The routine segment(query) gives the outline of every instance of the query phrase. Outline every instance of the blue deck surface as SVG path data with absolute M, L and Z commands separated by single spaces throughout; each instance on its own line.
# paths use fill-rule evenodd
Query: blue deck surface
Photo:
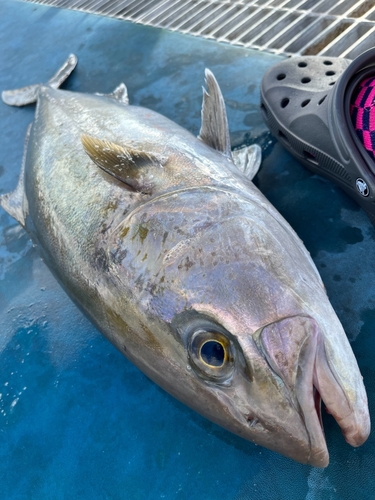
M 22 228 L 1 209 L 0 214 L 0 499 L 133 499 L 278 500 L 375 499 L 375 445 L 373 433 L 365 445 L 356 450 L 346 444 L 336 423 L 328 414 L 324 418 L 331 463 L 325 470 L 304 466 L 235 437 L 186 408 L 152 383 L 102 337 L 66 296 L 39 257 Z M 255 183 L 293 226 L 310 251 L 320 271 L 332 303 L 352 343 L 367 389 L 372 414 L 375 402 L 375 232 L 362 210 L 333 184 L 305 170 L 270 137 L 259 112 L 259 84 L 265 70 L 279 57 L 107 18 L 10 0 L 2 0 L 0 7 L 0 90 L 46 81 L 72 51 L 79 57 L 79 65 L 64 87 L 82 92 L 108 92 L 125 80 L 132 103 L 150 107 L 197 134 L 199 130 L 204 67 L 210 67 L 220 84 L 226 100 L 233 147 L 257 142 L 263 147 L 264 163 Z M 33 120 L 34 107 L 10 108 L 0 102 L 0 194 L 15 188 L 20 168 L 26 127 Z

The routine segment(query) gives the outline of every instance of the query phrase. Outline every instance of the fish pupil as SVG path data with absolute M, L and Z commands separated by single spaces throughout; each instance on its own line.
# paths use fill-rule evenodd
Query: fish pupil
M 211 366 L 219 367 L 224 364 L 225 354 L 222 344 L 213 340 L 211 340 L 206 342 L 202 345 L 200 353 L 202 358 L 205 363 Z

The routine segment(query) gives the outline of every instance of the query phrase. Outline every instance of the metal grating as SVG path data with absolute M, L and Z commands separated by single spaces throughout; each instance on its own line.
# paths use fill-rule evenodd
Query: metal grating
M 375 45 L 375 0 L 28 0 L 35 3 L 78 10 L 132 21 L 138 23 L 155 26 L 261 50 L 290 55 L 316 55 L 339 56 L 353 59 L 367 49 Z

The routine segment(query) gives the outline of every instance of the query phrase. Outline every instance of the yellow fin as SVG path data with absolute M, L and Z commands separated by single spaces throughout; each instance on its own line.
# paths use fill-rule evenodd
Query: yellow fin
M 168 159 L 156 154 L 146 152 L 132 148 L 127 148 L 115 143 L 106 140 L 102 140 L 85 134 L 81 135 L 81 141 L 85 151 L 94 163 L 106 172 L 129 186 L 136 191 L 147 193 L 151 193 L 154 187 L 155 173 L 150 173 L 150 167 L 161 169 Z

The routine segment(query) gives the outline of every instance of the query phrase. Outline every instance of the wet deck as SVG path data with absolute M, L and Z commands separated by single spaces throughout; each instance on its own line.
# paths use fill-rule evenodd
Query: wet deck
M 22 230 L 2 210 L 0 238 L 0 309 L 2 329 L 0 336 L 0 457 L 1 499 L 133 499 L 278 500 L 373 499 L 375 487 L 375 445 L 373 436 L 358 450 L 346 445 L 335 422 L 328 414 L 324 417 L 331 464 L 325 471 L 303 466 L 237 438 L 197 415 L 158 388 L 116 351 L 77 310 L 50 274 Z M 47 80 L 71 51 L 77 54 L 80 63 L 65 88 L 86 92 L 110 92 L 121 80 L 127 83 L 131 101 L 157 110 L 197 134 L 200 126 L 201 89 L 204 67 L 209 67 L 217 77 L 227 103 L 232 145 L 257 142 L 263 147 L 264 163 L 255 183 L 288 220 L 305 243 L 320 270 L 330 298 L 350 338 L 363 375 L 372 411 L 375 403 L 375 293 L 375 232 L 364 213 L 338 187 L 304 169 L 270 137 L 259 111 L 259 84 L 264 71 L 280 57 L 104 17 L 11 0 L 0 2 L 1 33 L 0 90 Z M 19 174 L 25 132 L 34 115 L 34 106 L 12 109 L 0 103 L 0 193 L 14 189 Z

